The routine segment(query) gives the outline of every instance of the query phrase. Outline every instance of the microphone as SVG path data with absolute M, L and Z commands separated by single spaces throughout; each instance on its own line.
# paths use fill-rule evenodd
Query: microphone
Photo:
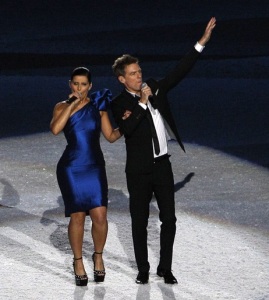
M 141 85 L 141 89 L 147 86 L 147 83 L 145 82 L 144 81 Z M 148 97 L 148 101 L 149 100 L 153 101 L 153 95 L 149 95 Z
M 145 82 L 144 81 L 141 85 L 141 89 L 147 86 L 147 83 Z
M 73 102 L 77 99 L 79 98 L 75 96 L 73 96 L 68 99 L 66 101 L 67 104 L 71 104 Z M 81 97 L 82 96 L 80 92 L 78 92 L 79 96 Z
M 67 104 L 71 104 L 73 102 L 77 99 L 79 99 L 75 96 L 73 96 L 68 99 L 66 101 Z
M 153 108 L 156 109 L 157 107 L 155 103 L 153 95 L 150 95 L 149 94 L 148 99 L 150 102 Z M 145 82 L 144 81 L 141 85 L 141 89 L 147 86 L 147 83 Z

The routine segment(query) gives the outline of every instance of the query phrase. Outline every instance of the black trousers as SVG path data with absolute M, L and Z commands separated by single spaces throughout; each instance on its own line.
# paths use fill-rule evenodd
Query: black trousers
M 154 192 L 156 198 L 159 210 L 159 218 L 161 222 L 160 241 L 160 258 L 158 267 L 168 270 L 171 270 L 172 263 L 173 247 L 176 230 L 175 201 L 174 200 L 174 179 L 171 164 L 168 157 L 167 159 L 154 163 L 153 171 L 151 173 L 141 174 L 127 173 L 127 185 L 130 197 L 130 211 L 132 222 L 132 232 L 134 249 L 137 266 L 139 271 L 145 272 L 149 271 L 150 267 L 148 260 L 147 231 L 148 220 L 150 211 L 149 210 L 151 200 Z

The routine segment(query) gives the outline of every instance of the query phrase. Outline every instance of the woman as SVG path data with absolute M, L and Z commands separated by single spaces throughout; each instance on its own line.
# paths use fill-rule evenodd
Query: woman
M 80 67 L 73 70 L 69 84 L 71 89 L 71 93 L 68 100 L 57 103 L 54 109 L 50 127 L 52 133 L 56 135 L 63 131 L 67 142 L 66 148 L 57 165 L 57 178 L 64 202 L 65 206 L 65 216 L 70 218 L 68 229 L 68 234 L 69 240 L 74 256 L 73 264 L 75 276 L 76 285 L 81 286 L 87 285 L 88 281 L 87 273 L 84 268 L 82 257 L 82 250 L 85 219 L 86 215 L 90 215 L 92 222 L 92 227 L 91 231 L 94 247 L 94 251 L 92 258 L 94 265 L 94 278 L 95 282 L 100 282 L 104 281 L 105 275 L 105 270 L 102 255 L 103 249 L 106 241 L 108 228 L 107 219 L 107 196 L 108 190 L 104 159 L 100 144 L 100 132 L 102 132 L 105 138 L 110 142 L 116 141 L 121 135 L 118 129 L 113 130 L 107 111 L 107 106 L 111 99 L 111 95 L 110 91 L 106 89 L 93 93 L 89 98 L 88 93 L 92 87 L 91 74 L 87 68 Z

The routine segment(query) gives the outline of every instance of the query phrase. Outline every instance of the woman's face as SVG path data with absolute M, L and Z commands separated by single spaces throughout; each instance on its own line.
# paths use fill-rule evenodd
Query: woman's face
M 74 76 L 72 80 L 70 80 L 69 85 L 70 83 L 70 87 L 73 93 L 74 92 L 78 92 L 81 94 L 81 98 L 83 99 L 87 97 L 89 89 L 90 90 L 93 84 L 89 83 L 87 76 L 81 75 L 76 75 L 78 76 Z

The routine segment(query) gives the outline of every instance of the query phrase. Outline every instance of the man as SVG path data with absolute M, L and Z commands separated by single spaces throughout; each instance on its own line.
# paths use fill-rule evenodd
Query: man
M 191 69 L 198 58 L 205 45 L 209 40 L 216 23 L 216 18 L 211 18 L 202 37 L 195 46 L 168 75 L 158 81 L 150 79 L 143 83 L 141 70 L 138 59 L 127 54 L 116 59 L 112 67 L 113 71 L 120 83 L 126 88 L 112 100 L 112 112 L 121 132 L 125 137 L 127 155 L 126 168 L 127 185 L 130 198 L 130 211 L 132 222 L 132 232 L 135 256 L 139 273 L 135 283 L 142 284 L 148 283 L 150 266 L 148 260 L 147 237 L 147 229 L 149 214 L 149 205 L 154 192 L 160 213 L 159 218 L 161 222 L 160 245 L 160 258 L 157 270 L 158 276 L 163 277 L 165 283 L 174 284 L 178 282 L 171 271 L 172 265 L 173 244 L 176 231 L 176 223 L 174 193 L 174 180 L 167 147 L 167 138 L 173 138 L 178 142 L 181 148 L 185 151 L 176 127 L 167 99 L 167 93 L 181 81 Z

